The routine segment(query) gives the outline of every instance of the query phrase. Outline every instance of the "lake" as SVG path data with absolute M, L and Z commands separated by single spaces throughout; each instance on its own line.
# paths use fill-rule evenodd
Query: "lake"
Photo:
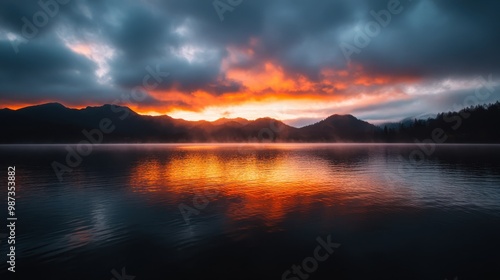
M 420 148 L 415 145 L 347 144 L 171 144 L 167 145 L 97 145 L 59 180 L 51 165 L 55 161 L 66 165 L 67 145 L 0 145 L 2 187 L 0 193 L 3 198 L 7 195 L 7 166 L 16 166 L 16 276 L 22 279 L 134 279 L 442 279 L 500 279 L 500 145 L 444 145 Z M 5 237 L 0 244 L 2 280 L 6 272 L 7 244 Z M 7 201 L 2 198 L 0 219 L 7 221 Z

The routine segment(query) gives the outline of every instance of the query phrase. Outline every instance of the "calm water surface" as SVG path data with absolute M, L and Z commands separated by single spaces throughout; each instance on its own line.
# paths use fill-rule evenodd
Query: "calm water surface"
M 313 257 L 319 238 L 341 244 L 330 256 L 299 276 L 290 272 L 287 279 L 409 279 L 500 279 L 500 146 L 459 145 L 439 146 L 418 162 L 410 159 L 417 147 L 413 145 L 323 145 L 317 144 L 207 145 L 105 145 L 93 147 L 93 152 L 59 182 L 51 166 L 53 160 L 64 164 L 67 153 L 64 145 L 0 146 L 0 162 L 3 170 L 1 196 L 6 197 L 6 166 L 16 165 L 17 209 L 16 276 L 21 279 L 113 279 L 112 270 L 136 276 L 135 280 L 150 279 L 282 279 L 282 275 L 294 265 L 303 265 L 304 258 Z M 7 243 L 0 244 L 2 280 L 5 276 Z M 6 221 L 6 200 L 2 198 L 0 219 Z

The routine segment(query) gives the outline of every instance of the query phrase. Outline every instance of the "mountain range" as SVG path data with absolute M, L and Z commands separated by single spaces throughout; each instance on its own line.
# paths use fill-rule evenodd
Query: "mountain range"
M 466 109 L 469 115 L 461 122 L 466 125 L 462 132 L 456 130 L 456 116 L 460 117 L 465 112 L 453 112 L 438 114 L 435 119 L 417 120 L 410 124 L 402 124 L 398 127 L 379 127 L 359 119 L 351 115 L 333 115 L 314 124 L 299 128 L 292 127 L 278 120 L 270 118 L 261 118 L 254 120 L 239 118 L 232 119 L 224 118 L 212 122 L 204 121 L 188 121 L 167 116 L 148 116 L 138 114 L 127 107 L 112 105 L 106 105 L 81 109 L 72 109 L 58 103 L 50 103 L 26 107 L 16 110 L 0 109 L 0 143 L 77 143 L 88 138 L 86 135 L 101 135 L 99 143 L 167 143 L 220 142 L 226 143 L 235 142 L 413 142 L 420 137 L 429 137 L 437 125 L 451 135 L 451 142 L 489 142 L 500 143 L 498 132 L 500 118 L 492 119 L 500 114 L 500 103 L 475 107 Z M 490 111 L 489 127 L 485 129 L 484 120 L 482 125 L 478 126 L 479 119 L 475 120 L 474 115 L 483 114 Z M 471 127 L 482 127 L 480 138 L 472 137 L 475 132 Z

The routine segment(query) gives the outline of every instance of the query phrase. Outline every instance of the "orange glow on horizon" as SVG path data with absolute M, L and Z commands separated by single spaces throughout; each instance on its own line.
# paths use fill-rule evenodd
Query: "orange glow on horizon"
M 251 59 L 254 53 L 249 49 L 239 49 L 229 48 L 229 56 L 223 62 L 224 73 L 221 77 L 219 83 L 223 84 L 229 81 L 236 82 L 241 85 L 241 90 L 217 95 L 204 90 L 198 90 L 187 94 L 175 89 L 167 91 L 150 91 L 150 95 L 159 100 L 173 104 L 185 104 L 187 105 L 147 106 L 140 105 L 133 108 L 140 113 L 151 115 L 167 114 L 171 117 L 194 121 L 204 120 L 212 121 L 225 117 L 234 118 L 239 117 L 251 120 L 263 117 L 271 117 L 286 120 L 303 117 L 308 118 L 324 118 L 335 113 L 350 113 L 345 109 L 353 109 L 374 104 L 379 101 L 407 98 L 406 94 L 392 87 L 399 84 L 410 84 L 418 82 L 420 78 L 407 76 L 395 77 L 366 74 L 361 66 L 350 66 L 350 70 L 322 69 L 319 80 L 312 80 L 303 75 L 287 73 L 282 67 L 270 61 L 265 62 L 252 68 L 246 69 L 236 66 L 239 60 Z M 312 111 L 316 109 L 321 111 L 314 114 L 301 114 L 300 112 L 306 110 Z M 331 112 L 324 113 L 329 107 Z
M 222 118 L 244 118 L 250 120 L 265 117 L 269 117 L 287 121 L 300 118 L 322 119 L 334 114 L 349 114 L 352 110 L 386 101 L 406 99 L 408 95 L 394 87 L 400 84 L 406 85 L 418 82 L 420 78 L 403 76 L 399 77 L 392 77 L 381 75 L 366 74 L 361 65 L 352 65 L 347 69 L 338 70 L 330 68 L 322 69 L 316 79 L 309 78 L 305 75 L 287 72 L 283 67 L 272 61 L 267 61 L 248 68 L 241 67 L 239 63 L 253 58 L 255 54 L 251 48 L 245 49 L 232 48 L 228 48 L 229 56 L 224 59 L 217 84 L 224 85 L 235 83 L 241 85 L 237 91 L 214 94 L 208 89 L 199 89 L 192 92 L 183 92 L 176 83 L 170 90 L 154 90 L 148 91 L 149 95 L 159 101 L 155 103 L 143 104 L 139 101 L 128 104 L 116 104 L 128 107 L 140 114 L 153 116 L 168 115 L 174 118 L 196 121 L 202 120 L 213 121 Z M 73 45 L 73 51 L 85 55 L 89 55 L 90 47 L 85 45 Z M 32 104 L 8 104 L 11 109 L 18 109 Z M 87 106 L 99 106 L 103 104 L 85 104 L 76 108 L 83 108 Z M 254 46 L 258 44 L 258 40 L 254 39 L 250 44 Z

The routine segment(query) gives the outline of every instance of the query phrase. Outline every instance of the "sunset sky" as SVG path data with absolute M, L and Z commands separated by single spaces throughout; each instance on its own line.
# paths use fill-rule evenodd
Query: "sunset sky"
M 42 6 L 35 1 L 3 1 L 0 5 L 0 108 L 15 108 L 47 102 L 59 102 L 69 107 L 80 108 L 111 103 L 125 105 L 142 114 L 167 114 L 173 117 L 191 120 L 244 117 L 250 119 L 267 116 L 280 119 L 291 125 L 301 126 L 315 122 L 334 114 L 351 114 L 361 119 L 375 123 L 459 109 L 471 105 L 494 102 L 500 99 L 500 22 L 498 18 L 500 2 L 494 1 L 380 0 L 333 1 L 329 0 L 223 0 L 219 1 L 181 0 L 103 1 L 69 0 L 41 0 Z

